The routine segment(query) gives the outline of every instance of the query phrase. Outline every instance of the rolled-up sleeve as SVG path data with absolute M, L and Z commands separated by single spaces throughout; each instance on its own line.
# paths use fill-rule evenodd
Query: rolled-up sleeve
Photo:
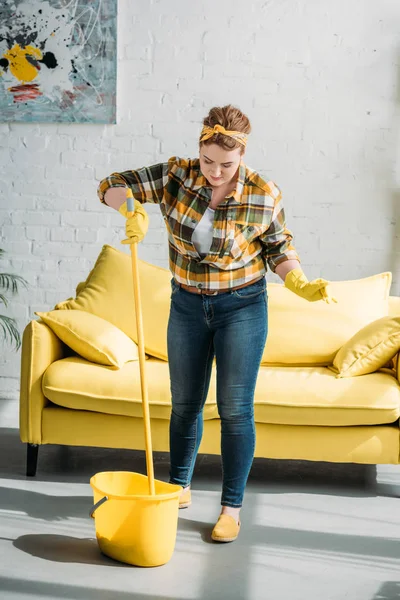
M 160 163 L 150 166 L 141 168 L 137 170 L 131 170 L 118 173 L 114 173 L 100 181 L 97 191 L 98 196 L 101 202 L 105 203 L 104 197 L 107 190 L 113 187 L 130 187 L 133 197 L 141 203 L 149 202 L 154 203 L 160 203 L 163 197 L 164 188 L 168 180 L 168 176 L 170 161 L 164 163 Z
M 292 233 L 286 226 L 285 214 L 282 202 L 282 193 L 276 185 L 269 182 L 271 190 L 271 195 L 274 199 L 274 207 L 270 225 L 268 229 L 259 237 L 263 247 L 263 256 L 269 267 L 274 272 L 279 263 L 289 260 L 296 260 L 300 262 L 300 259 L 292 243 L 293 237 Z

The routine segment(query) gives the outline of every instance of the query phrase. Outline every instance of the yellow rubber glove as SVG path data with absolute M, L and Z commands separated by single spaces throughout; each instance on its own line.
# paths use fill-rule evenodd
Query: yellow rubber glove
M 149 218 L 143 206 L 139 201 L 135 200 L 134 203 L 134 213 L 132 217 L 127 217 L 127 204 L 125 201 L 118 210 L 127 219 L 126 222 L 125 229 L 127 238 L 120 243 L 125 244 L 129 244 L 138 243 L 143 240 L 148 230 L 149 222 Z
M 323 300 L 327 303 L 337 303 L 337 300 L 330 293 L 328 288 L 329 284 L 327 280 L 319 278 L 309 282 L 307 278 L 301 269 L 294 269 L 286 274 L 284 285 L 291 291 L 307 300 L 312 302 L 320 300 Z

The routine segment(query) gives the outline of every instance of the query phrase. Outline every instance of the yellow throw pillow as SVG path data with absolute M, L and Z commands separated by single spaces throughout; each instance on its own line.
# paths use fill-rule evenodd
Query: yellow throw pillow
M 82 357 L 94 363 L 121 368 L 126 362 L 138 360 L 138 350 L 136 344 L 123 332 L 115 326 L 100 317 L 81 310 L 55 310 L 48 312 L 35 312 L 67 346 Z
M 334 359 L 333 364 L 330 368 L 337 373 L 337 377 L 351 377 L 374 372 L 380 368 L 384 367 L 396 354 L 400 348 L 400 317 L 391 317 L 390 316 L 376 320 L 360 330 L 339 350 Z

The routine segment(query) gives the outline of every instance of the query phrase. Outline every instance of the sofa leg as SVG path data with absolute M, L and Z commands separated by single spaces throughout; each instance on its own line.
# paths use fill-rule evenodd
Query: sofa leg
M 39 445 L 35 444 L 27 444 L 27 458 L 26 471 L 26 475 L 30 477 L 34 477 L 36 475 L 38 456 Z

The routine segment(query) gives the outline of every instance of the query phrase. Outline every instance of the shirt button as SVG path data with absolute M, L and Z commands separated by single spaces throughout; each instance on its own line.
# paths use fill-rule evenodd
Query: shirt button
M 193 219 L 191 220 L 193 224 L 197 223 L 197 220 L 195 219 Z
M 253 226 L 249 226 L 248 229 L 249 231 L 253 231 L 254 229 L 254 227 Z
M 203 287 L 202 283 L 198 283 L 197 286 L 197 288 L 201 289 Z

